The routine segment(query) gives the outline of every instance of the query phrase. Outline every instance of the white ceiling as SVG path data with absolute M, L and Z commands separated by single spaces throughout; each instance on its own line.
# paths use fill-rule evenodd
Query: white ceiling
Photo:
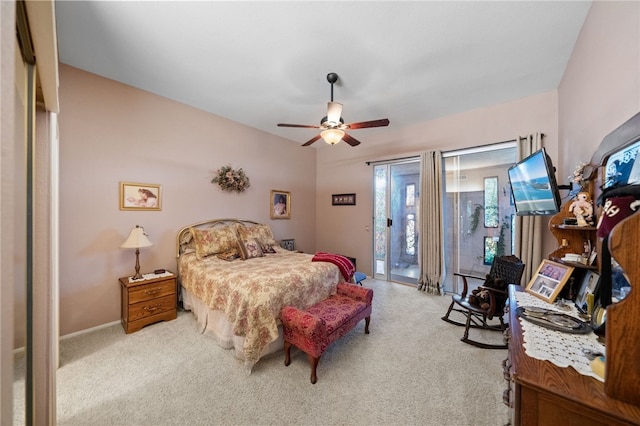
M 55 1 L 59 55 L 61 62 L 192 106 L 301 143 L 318 134 L 314 129 L 277 128 L 276 123 L 319 124 L 331 95 L 326 73 L 335 72 L 341 77 L 334 87 L 334 100 L 344 104 L 343 117 L 346 123 L 388 118 L 394 131 L 431 119 L 529 96 L 557 88 L 591 4 L 587 1 L 415 1 L 274 2 L 270 1 Z M 386 131 L 380 128 L 351 131 L 352 136 L 365 142 L 367 133 Z

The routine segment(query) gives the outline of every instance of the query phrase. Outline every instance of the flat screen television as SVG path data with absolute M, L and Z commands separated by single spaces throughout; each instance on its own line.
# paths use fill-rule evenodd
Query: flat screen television
M 561 201 L 558 186 L 555 177 L 555 168 L 543 147 L 508 169 L 508 173 L 516 214 L 520 216 L 535 215 L 551 215 L 559 212 Z

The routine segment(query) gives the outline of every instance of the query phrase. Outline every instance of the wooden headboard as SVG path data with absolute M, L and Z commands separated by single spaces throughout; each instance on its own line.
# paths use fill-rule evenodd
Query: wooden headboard
M 193 239 L 190 230 L 191 228 L 200 229 L 204 229 L 227 226 L 233 224 L 241 226 L 250 226 L 259 224 L 258 222 L 241 219 L 213 219 L 211 220 L 203 221 L 188 225 L 180 229 L 176 238 L 176 257 L 178 258 L 188 249 L 195 249 Z

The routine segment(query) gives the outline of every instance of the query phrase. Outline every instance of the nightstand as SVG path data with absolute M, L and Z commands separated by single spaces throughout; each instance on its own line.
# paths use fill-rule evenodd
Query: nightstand
M 130 277 L 120 278 L 122 300 L 121 305 L 121 321 L 124 329 L 127 334 L 140 330 L 145 326 L 156 322 L 174 320 L 177 316 L 177 293 L 176 276 L 169 272 L 162 274 L 145 274 L 145 279 L 130 281 Z

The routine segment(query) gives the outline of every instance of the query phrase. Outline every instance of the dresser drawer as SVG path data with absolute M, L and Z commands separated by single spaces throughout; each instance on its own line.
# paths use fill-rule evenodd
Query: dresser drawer
M 153 283 L 136 287 L 129 291 L 128 303 L 131 305 L 145 301 L 163 297 L 170 295 L 174 295 L 176 292 L 175 278 L 161 282 Z
M 128 315 L 128 321 L 132 322 L 138 320 L 158 314 L 168 311 L 175 311 L 176 307 L 176 302 L 175 295 L 170 295 L 164 297 L 142 302 L 129 306 Z

